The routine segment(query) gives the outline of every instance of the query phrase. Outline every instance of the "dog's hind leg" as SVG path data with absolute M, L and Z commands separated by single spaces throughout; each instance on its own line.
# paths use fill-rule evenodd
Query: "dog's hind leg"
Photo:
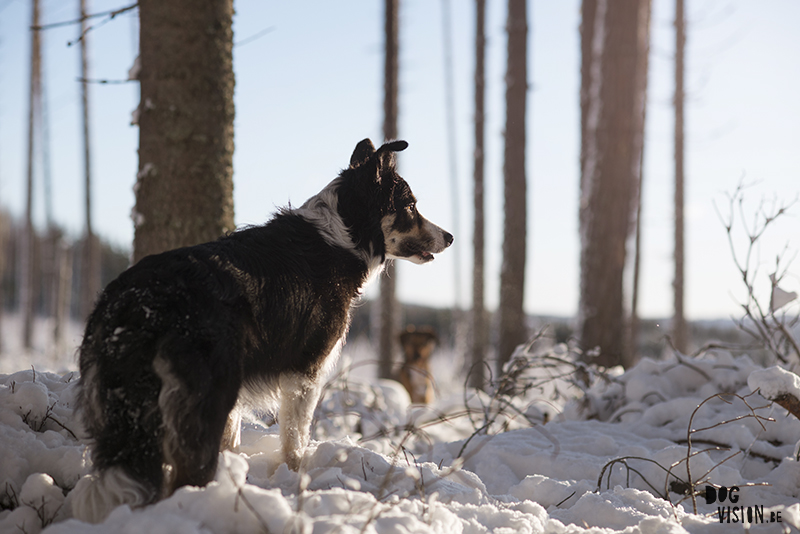
M 71 495 L 72 511 L 76 518 L 93 523 L 101 522 L 117 505 L 126 504 L 134 508 L 150 504 L 159 498 L 163 480 L 161 446 L 159 436 L 161 421 L 155 401 L 159 385 L 157 377 L 153 373 L 143 372 L 133 380 L 125 381 L 105 368 L 102 373 L 98 371 L 98 362 L 93 348 L 86 343 L 82 348 L 82 373 L 78 402 L 83 423 L 92 438 L 91 447 L 94 472 L 82 478 Z
M 236 400 L 235 393 L 238 388 L 226 383 L 225 376 L 214 372 L 204 365 L 205 359 L 198 354 L 190 361 L 194 371 L 186 372 L 187 358 L 180 370 L 174 370 L 175 354 L 168 359 L 164 356 L 163 351 L 154 359 L 153 366 L 162 383 L 158 401 L 163 420 L 163 438 L 162 449 L 168 469 L 165 497 L 184 485 L 203 486 L 212 480 L 216 471 L 220 447 L 228 416 Z
M 299 373 L 285 373 L 280 376 L 279 381 L 281 393 L 281 402 L 278 419 L 283 453 L 285 461 L 290 469 L 298 471 L 309 439 L 310 429 L 314 411 L 322 389 L 318 379 L 311 378 Z

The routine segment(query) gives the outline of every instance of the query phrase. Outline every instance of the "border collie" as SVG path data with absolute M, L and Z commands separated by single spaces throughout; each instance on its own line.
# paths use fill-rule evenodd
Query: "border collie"
M 81 375 L 77 406 L 89 438 L 94 471 L 80 480 L 73 493 L 73 516 L 88 521 L 101 522 L 116 505 L 143 506 L 166 497 L 183 485 L 203 486 L 214 478 L 220 450 L 238 447 L 240 426 L 239 405 L 279 403 L 278 419 L 283 456 L 290 469 L 298 470 L 309 438 L 312 415 L 319 398 L 324 375 L 334 365 L 348 328 L 351 302 L 358 297 L 365 282 L 381 270 L 386 259 L 406 259 L 419 264 L 427 263 L 452 243 L 453 236 L 425 219 L 416 209 L 416 200 L 407 183 L 396 173 L 394 153 L 408 147 L 405 141 L 388 142 L 376 150 L 367 138 L 356 145 L 347 169 L 299 208 L 283 208 L 265 225 L 239 230 L 210 243 L 169 251 L 142 259 L 106 287 L 88 321 L 79 353 Z

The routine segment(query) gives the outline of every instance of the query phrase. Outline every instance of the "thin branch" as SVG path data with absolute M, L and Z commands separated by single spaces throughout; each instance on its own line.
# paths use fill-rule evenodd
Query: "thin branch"
M 751 451 L 747 451 L 747 456 L 760 459 L 764 461 L 770 462 L 776 465 L 781 463 L 782 459 L 757 452 Z M 709 439 L 694 439 L 693 444 L 703 444 L 712 445 L 719 448 L 720 450 L 725 449 L 731 449 L 730 445 Z M 674 440 L 675 443 L 684 445 L 689 442 L 684 438 L 682 439 Z
M 719 393 L 710 396 L 703 400 L 693 411 L 690 417 L 687 427 L 687 454 L 685 459 L 686 463 L 687 475 L 688 481 L 692 489 L 696 483 L 692 479 L 690 458 L 693 456 L 692 451 L 692 438 L 693 434 L 703 431 L 719 427 L 729 423 L 747 418 L 754 418 L 763 430 L 767 430 L 762 421 L 774 422 L 774 419 L 759 415 L 754 411 L 766 408 L 768 406 L 754 408 L 747 402 L 747 398 L 754 394 L 743 396 L 733 393 Z M 693 429 L 692 425 L 694 417 L 702 406 L 712 399 L 717 398 L 728 404 L 733 404 L 724 397 L 734 397 L 740 399 L 748 409 L 749 413 L 729 420 L 723 421 L 711 426 L 699 429 Z M 697 502 L 693 488 L 691 495 L 693 508 L 693 512 L 697 515 Z M 728 459 L 728 458 L 717 464 L 702 477 L 706 477 L 714 469 Z
M 625 456 L 623 457 L 615 458 L 611 460 L 604 465 L 598 478 L 597 484 L 595 492 L 599 492 L 602 487 L 602 481 L 608 469 L 607 487 L 610 487 L 611 473 L 610 469 L 615 463 L 620 463 L 631 469 L 627 464 L 627 460 L 639 460 L 653 464 L 662 470 L 666 473 L 666 479 L 665 490 L 668 486 L 670 476 L 671 477 L 684 484 L 688 483 L 670 471 L 671 469 L 666 468 L 654 460 L 648 458 L 636 456 Z M 637 471 L 642 478 L 653 490 L 659 497 L 669 500 L 669 492 L 667 491 L 663 494 L 659 491 L 642 475 Z
M 274 26 L 270 26 L 260 31 L 253 35 L 234 43 L 232 47 L 239 47 L 244 46 L 263 37 L 264 36 L 274 31 L 277 28 Z
M 743 203 L 745 186 L 741 182 L 732 194 L 728 195 L 729 204 L 727 217 L 722 215 L 715 202 L 715 209 L 726 231 L 728 243 L 732 258 L 746 289 L 746 298 L 744 303 L 740 303 L 744 317 L 736 322 L 741 330 L 755 339 L 780 362 L 787 363 L 793 351 L 796 357 L 800 361 L 800 346 L 786 326 L 785 319 L 776 317 L 774 309 L 766 310 L 754 293 L 755 280 L 759 278 L 759 261 L 752 256 L 758 256 L 759 241 L 776 220 L 786 215 L 790 209 L 800 201 L 800 196 L 790 201 L 779 201 L 777 198 L 768 203 L 763 197 L 753 216 L 752 223 L 748 223 Z M 748 244 L 744 257 L 737 253 L 733 237 L 733 232 L 737 211 L 741 221 L 739 225 L 743 228 Z M 788 253 L 788 245 L 776 258 L 775 271 L 772 277 L 772 291 L 787 270 L 796 255 L 792 255 L 782 269 L 781 264 Z
M 138 80 L 131 79 L 119 80 L 97 79 L 88 79 L 79 77 L 75 80 L 81 83 L 106 84 L 124 84 L 134 82 L 138 82 Z
M 104 25 L 114 19 L 118 15 L 131 10 L 137 7 L 138 3 L 132 5 L 110 12 L 106 19 L 93 26 L 87 26 L 76 40 L 67 42 L 67 46 L 71 46 L 82 41 L 87 34 L 91 31 Z M 91 17 L 88 15 L 78 22 L 82 22 Z
M 241 500 L 259 523 L 265 533 L 266 534 L 271 533 L 266 523 L 266 522 L 253 505 L 246 497 L 243 491 L 243 487 L 238 484 L 233 475 L 230 468 L 226 469 L 231 480 L 237 488 L 237 493 L 234 506 L 234 512 L 238 511 L 238 501 Z
M 88 14 L 77 19 L 35 26 L 31 26 L 30 29 L 35 31 L 38 30 L 48 30 L 54 28 L 77 24 L 80 24 L 86 20 L 107 16 L 108 16 L 110 20 L 121 14 L 134 9 L 138 6 L 138 2 L 131 5 L 121 8 L 93 14 Z

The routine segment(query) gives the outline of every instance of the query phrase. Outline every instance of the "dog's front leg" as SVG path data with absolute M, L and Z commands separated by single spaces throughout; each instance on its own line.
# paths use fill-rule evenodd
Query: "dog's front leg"
M 289 468 L 296 471 L 299 469 L 309 439 L 310 429 L 314 411 L 322 389 L 318 381 L 298 373 L 280 375 L 281 401 L 279 413 L 279 420 L 282 448 L 285 460 Z

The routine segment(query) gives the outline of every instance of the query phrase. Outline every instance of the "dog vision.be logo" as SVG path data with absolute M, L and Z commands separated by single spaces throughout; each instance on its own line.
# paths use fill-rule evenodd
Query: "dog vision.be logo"
M 717 510 L 718 518 L 720 523 L 751 523 L 749 524 L 782 522 L 781 515 L 781 511 L 770 511 L 769 516 L 765 518 L 763 505 L 739 504 L 740 494 L 739 495 L 740 488 L 736 486 L 728 488 L 723 486 L 718 488 L 711 486 L 705 486 L 705 496 L 706 504 L 711 505 L 718 501 L 719 505 Z M 729 504 L 726 507 L 725 503 L 727 500 Z

